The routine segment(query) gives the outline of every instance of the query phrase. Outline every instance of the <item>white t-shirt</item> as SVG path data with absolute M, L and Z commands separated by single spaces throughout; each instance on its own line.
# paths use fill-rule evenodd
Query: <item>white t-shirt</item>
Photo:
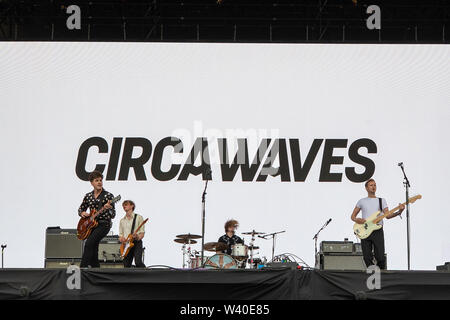
M 362 217 L 364 219 L 366 219 L 374 213 L 378 211 L 380 211 L 379 198 L 373 198 L 368 197 L 360 199 L 355 206 L 361 209 Z M 382 208 L 383 210 L 388 207 L 385 199 L 383 197 L 382 199 Z M 377 224 L 383 225 L 383 220 L 382 220 Z M 378 214 L 381 215 L 383 214 Z

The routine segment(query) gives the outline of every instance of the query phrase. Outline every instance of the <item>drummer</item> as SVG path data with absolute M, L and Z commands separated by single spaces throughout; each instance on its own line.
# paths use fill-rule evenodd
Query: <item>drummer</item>
M 227 245 L 227 249 L 221 253 L 227 253 L 225 254 L 231 255 L 232 250 L 232 246 L 236 244 L 244 244 L 244 240 L 235 234 L 239 224 L 237 220 L 231 219 L 226 222 L 224 226 L 225 232 L 225 234 L 218 239 L 218 242 L 224 243 Z

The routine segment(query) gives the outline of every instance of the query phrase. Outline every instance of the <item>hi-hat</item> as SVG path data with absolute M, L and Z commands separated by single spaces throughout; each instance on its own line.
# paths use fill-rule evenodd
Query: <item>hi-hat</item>
M 242 234 L 247 235 L 261 235 L 266 233 L 264 232 L 258 232 L 254 230 L 250 232 L 242 232 Z
M 174 239 L 174 243 L 175 242 L 183 244 L 196 244 L 197 242 L 197 241 L 189 239 Z
M 177 238 L 186 239 L 198 239 L 203 238 L 199 235 L 193 234 L 187 233 L 189 234 L 181 234 L 176 236 Z

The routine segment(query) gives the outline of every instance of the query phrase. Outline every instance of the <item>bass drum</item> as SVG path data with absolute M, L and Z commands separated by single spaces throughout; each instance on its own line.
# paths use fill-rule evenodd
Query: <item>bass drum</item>
M 205 268 L 210 269 L 237 269 L 238 265 L 235 259 L 229 255 L 220 253 L 222 254 L 216 254 L 208 258 L 205 264 Z

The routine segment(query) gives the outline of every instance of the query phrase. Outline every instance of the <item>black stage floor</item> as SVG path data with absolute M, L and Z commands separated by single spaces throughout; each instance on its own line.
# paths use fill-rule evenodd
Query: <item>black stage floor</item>
M 158 299 L 165 300 L 246 300 L 250 299 L 277 300 L 352 299 L 450 299 L 450 272 L 440 271 L 383 271 L 380 276 L 380 289 L 370 290 L 367 286 L 367 279 L 372 275 L 358 271 L 334 271 L 281 269 L 263 270 L 181 270 L 159 269 L 97 269 L 81 270 L 77 283 L 76 274 L 69 274 L 66 269 L 0 269 L 0 299 Z M 78 283 L 82 287 L 76 289 Z

